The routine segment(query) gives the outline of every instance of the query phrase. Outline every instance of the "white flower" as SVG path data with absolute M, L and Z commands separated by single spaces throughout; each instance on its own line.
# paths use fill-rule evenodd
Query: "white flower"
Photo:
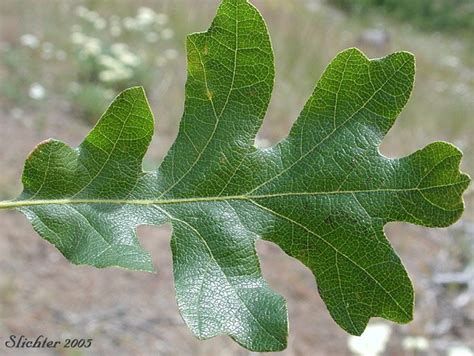
M 348 340 L 348 345 L 350 350 L 354 353 L 358 355 L 367 356 L 376 356 L 382 353 L 385 349 L 391 333 L 391 329 L 388 325 L 384 324 L 375 324 L 373 325 L 369 325 L 361 336 L 350 336 Z
M 78 6 L 75 10 L 76 15 L 80 17 L 86 17 L 88 15 L 89 11 L 86 7 L 82 6 Z
M 38 47 L 39 45 L 39 41 L 37 37 L 31 34 L 25 34 L 20 37 L 20 43 L 24 46 L 29 47 L 33 49 Z
M 172 29 L 166 28 L 161 32 L 161 36 L 164 40 L 168 40 L 174 37 L 174 31 Z
M 136 19 L 138 24 L 143 27 L 151 25 L 155 20 L 156 13 L 155 15 L 155 13 L 152 9 L 144 7 L 140 7 L 138 10 L 138 15 L 137 13 Z
M 111 56 L 107 55 L 101 55 L 98 59 L 99 62 L 105 69 L 99 73 L 99 79 L 104 82 L 111 82 L 124 80 L 129 79 L 133 76 L 133 71 L 122 63 L 121 61 Z
M 123 43 L 114 43 L 110 48 L 112 53 L 117 56 L 120 56 L 122 53 L 127 52 L 128 52 L 128 48 L 127 44 Z
M 101 59 L 101 63 L 106 66 L 111 67 L 111 63 L 114 61 L 120 65 L 124 64 L 130 66 L 138 66 L 140 63 L 140 58 L 130 51 L 127 45 L 123 43 L 115 43 L 110 47 L 111 51 L 118 59 L 118 60 L 109 56 L 105 56 Z M 118 66 L 115 63 L 114 66 Z
M 45 88 L 41 85 L 38 83 L 34 83 L 30 86 L 29 91 L 29 97 L 35 100 L 41 100 L 45 98 L 46 94 Z
M 409 350 L 417 350 L 424 351 L 428 349 L 429 347 L 429 343 L 427 339 L 423 337 L 411 337 L 411 336 L 403 339 L 403 341 L 402 345 L 404 349 Z
M 97 18 L 96 20 L 95 18 L 94 25 L 95 29 L 100 30 L 102 30 L 106 28 L 107 24 L 106 20 L 102 18 Z
M 124 80 L 129 79 L 133 76 L 133 72 L 129 69 L 124 67 L 120 68 L 117 68 L 113 70 L 105 70 L 99 73 L 99 79 L 104 82 L 111 82 Z
M 155 15 L 155 20 L 156 24 L 161 25 L 165 25 L 168 21 L 168 17 L 167 15 L 162 13 L 159 13 Z
M 139 26 L 138 25 L 135 19 L 130 17 L 127 17 L 123 19 L 123 25 L 126 29 L 131 31 L 134 30 L 138 29 Z
M 155 32 L 148 32 L 145 37 L 146 41 L 150 43 L 154 43 L 158 41 L 159 37 L 159 35 Z
M 177 58 L 178 56 L 178 52 L 176 50 L 172 49 L 167 49 L 165 52 L 165 57 L 169 60 L 173 60 Z
M 107 68 L 107 70 L 121 70 L 123 66 L 120 61 L 119 61 L 113 57 L 108 55 L 102 55 L 98 57 L 98 60 L 99 64 Z
M 134 67 L 139 65 L 140 64 L 140 60 L 139 57 L 130 52 L 126 51 L 128 52 L 123 52 L 119 57 L 120 61 L 126 65 Z
M 93 11 L 89 11 L 85 17 L 84 18 L 91 23 L 93 23 L 98 20 L 102 18 L 100 16 L 97 12 Z
M 86 41 L 87 37 L 83 33 L 79 32 L 73 32 L 71 35 L 71 39 L 72 43 L 77 45 L 81 45 Z
M 97 12 L 90 10 L 83 6 L 78 6 L 75 11 L 76 15 L 93 24 L 97 27 L 96 23 L 98 23 L 98 26 L 101 27 L 103 22 L 104 24 L 104 29 L 105 27 L 105 22 L 101 21 L 105 21 Z M 97 28 L 100 29 L 102 28 Z
M 104 82 L 110 82 L 115 81 L 116 76 L 114 71 L 110 70 L 104 70 L 106 71 L 101 71 L 99 74 L 99 79 Z
M 87 38 L 85 42 L 83 43 L 82 52 L 83 53 L 88 56 L 98 56 L 101 52 L 101 43 L 99 39 L 93 38 Z
M 448 348 L 447 356 L 473 356 L 474 354 L 468 347 L 461 345 L 459 346 L 453 346 Z

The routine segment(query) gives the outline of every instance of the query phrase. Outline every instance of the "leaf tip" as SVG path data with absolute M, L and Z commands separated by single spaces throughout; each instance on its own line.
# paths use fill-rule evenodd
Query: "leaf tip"
M 32 151 L 28 154 L 27 159 L 30 158 L 33 153 L 37 150 L 45 147 L 52 144 L 56 144 L 58 143 L 65 144 L 61 141 L 53 138 L 49 138 L 42 141 L 35 146 Z
M 48 155 L 55 150 L 59 150 L 62 148 L 69 150 L 72 150 L 67 144 L 62 141 L 53 138 L 49 138 L 42 141 L 38 144 L 29 152 L 27 156 L 24 164 L 22 177 L 24 186 L 25 184 L 25 173 L 28 166 L 35 164 L 35 160 L 39 158 L 44 154 Z
M 124 90 L 120 93 L 118 94 L 117 98 L 122 97 L 129 95 L 146 97 L 146 93 L 144 87 L 142 86 L 134 86 Z
M 359 49 L 355 47 L 350 47 L 342 51 L 337 54 L 336 58 L 341 58 L 355 56 L 362 58 L 366 61 L 369 61 L 369 58 Z

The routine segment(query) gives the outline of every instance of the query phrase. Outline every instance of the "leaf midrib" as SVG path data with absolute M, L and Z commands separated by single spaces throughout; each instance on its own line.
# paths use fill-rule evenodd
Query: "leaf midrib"
M 283 197 L 302 196 L 347 195 L 369 193 L 386 193 L 409 192 L 421 192 L 427 190 L 439 188 L 444 188 L 464 184 L 464 180 L 450 184 L 426 187 L 420 188 L 416 187 L 412 188 L 396 188 L 378 189 L 356 190 L 343 190 L 312 192 L 286 192 L 270 194 L 254 195 L 242 195 L 222 196 L 200 197 L 165 199 L 98 199 L 94 198 L 76 199 L 50 199 L 26 200 L 0 201 L 0 210 L 33 206 L 56 205 L 100 205 L 104 204 L 113 205 L 175 205 L 191 203 L 208 202 L 213 202 L 242 200 L 247 201 Z

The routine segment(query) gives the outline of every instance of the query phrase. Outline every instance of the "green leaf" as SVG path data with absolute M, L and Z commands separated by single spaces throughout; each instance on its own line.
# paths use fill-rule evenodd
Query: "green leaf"
M 436 142 L 404 158 L 386 158 L 377 148 L 409 98 L 413 84 L 415 69 L 413 55 L 402 52 L 371 61 L 355 48 L 341 52 L 329 65 L 287 138 L 270 149 L 256 149 L 254 142 L 269 103 L 274 81 L 274 58 L 265 23 L 256 9 L 245 0 L 224 0 L 208 32 L 190 35 L 187 40 L 188 62 L 185 109 L 176 141 L 157 171 L 143 173 L 141 165 L 153 133 L 153 118 L 142 88 L 132 88 L 119 95 L 81 145 L 74 149 L 59 141 L 49 140 L 39 145 L 27 159 L 23 176 L 24 192 L 16 201 L 0 203 L 0 208 L 18 208 L 26 215 L 41 236 L 56 246 L 71 262 L 99 267 L 116 266 L 137 270 L 153 271 L 150 255 L 140 247 L 134 230 L 141 224 L 172 224 L 173 234 L 171 242 L 178 306 L 185 321 L 196 336 L 203 339 L 226 333 L 247 349 L 258 351 L 275 351 L 285 349 L 287 340 L 287 310 L 285 300 L 269 288 L 261 274 L 254 243 L 260 238 L 276 243 L 289 255 L 301 261 L 314 273 L 320 294 L 335 321 L 351 334 L 361 335 L 370 317 L 378 316 L 401 323 L 411 321 L 413 313 L 413 287 L 401 262 L 384 235 L 383 225 L 393 221 L 403 221 L 430 227 L 448 226 L 458 220 L 463 211 L 462 194 L 469 184 L 469 177 L 458 170 L 462 153 L 449 143 Z

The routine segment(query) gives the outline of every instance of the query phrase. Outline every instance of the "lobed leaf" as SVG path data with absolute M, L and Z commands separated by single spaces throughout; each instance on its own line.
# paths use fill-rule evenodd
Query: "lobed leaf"
M 142 172 L 141 164 L 153 134 L 153 117 L 142 88 L 132 88 L 119 95 L 78 149 L 52 139 L 40 144 L 27 159 L 23 176 L 24 192 L 16 201 L 2 204 L 0 208 L 17 207 L 26 215 L 41 236 L 56 246 L 71 262 L 99 267 L 118 266 L 136 270 L 153 271 L 150 255 L 140 247 L 134 230 L 141 224 L 173 224 L 171 245 L 178 306 L 185 321 L 196 336 L 203 339 L 226 333 L 247 349 L 258 351 L 278 351 L 286 347 L 288 329 L 286 302 L 263 280 L 254 243 L 260 238 L 276 243 L 288 254 L 308 266 L 315 276 L 320 294 L 335 321 L 350 334 L 361 334 L 371 317 L 378 316 L 401 323 L 411 321 L 413 313 L 413 287 L 401 262 L 384 235 L 384 224 L 394 221 L 404 221 L 430 227 L 447 226 L 458 220 L 463 211 L 462 194 L 469 184 L 469 177 L 458 170 L 462 153 L 449 143 L 433 143 L 407 157 L 394 159 L 380 155 L 379 145 L 408 100 L 413 87 L 415 64 L 412 54 L 399 52 L 380 59 L 370 60 L 357 49 L 349 49 L 339 54 L 326 69 L 287 138 L 270 149 L 256 149 L 254 142 L 269 103 L 274 81 L 274 62 L 270 39 L 264 22 L 257 10 L 245 0 L 224 0 L 208 32 L 190 35 L 187 40 L 188 62 L 185 109 L 177 138 L 157 172 Z

